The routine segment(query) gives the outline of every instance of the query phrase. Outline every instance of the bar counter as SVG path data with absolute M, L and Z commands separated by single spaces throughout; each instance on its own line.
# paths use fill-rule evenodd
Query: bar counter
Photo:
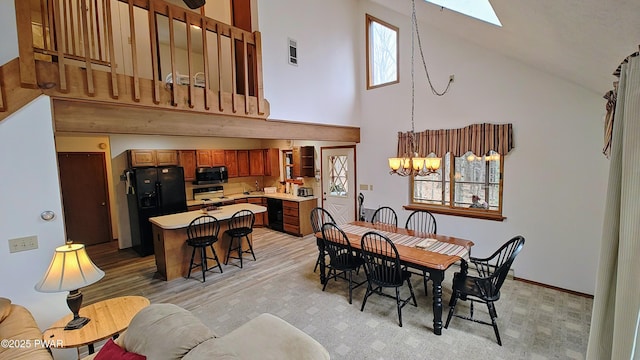
M 192 211 L 150 218 L 152 226 L 154 250 L 158 274 L 167 281 L 187 276 L 189 269 L 189 263 L 193 249 L 186 244 L 187 235 L 186 230 L 190 222 L 204 213 L 200 210 Z M 226 256 L 230 238 L 225 232 L 228 228 L 228 220 L 239 210 L 249 210 L 257 214 L 268 211 L 266 207 L 249 203 L 240 203 L 221 207 L 216 210 L 207 213 L 218 219 L 220 226 L 219 239 L 214 245 L 217 256 L 222 263 Z M 192 277 L 198 278 L 201 274 L 200 269 L 195 269 L 192 273 Z M 215 266 L 215 261 L 209 260 L 209 267 Z M 198 253 L 194 261 L 199 262 Z M 213 256 L 208 248 L 208 255 Z M 247 247 L 245 242 L 243 247 Z

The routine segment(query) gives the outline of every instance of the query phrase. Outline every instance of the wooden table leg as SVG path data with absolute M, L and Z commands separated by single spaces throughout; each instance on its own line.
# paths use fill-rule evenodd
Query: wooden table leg
M 441 335 L 443 323 L 442 322 L 442 282 L 444 279 L 444 271 L 440 270 L 431 271 L 431 279 L 433 283 L 433 311 L 434 315 L 433 324 L 433 332 L 437 335 Z

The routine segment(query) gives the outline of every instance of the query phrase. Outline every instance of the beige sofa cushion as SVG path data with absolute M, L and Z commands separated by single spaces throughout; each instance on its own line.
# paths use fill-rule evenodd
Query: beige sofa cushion
M 26 345 L 22 347 L 0 347 L 0 359 L 23 360 L 35 360 L 44 359 L 51 360 L 52 358 L 50 354 L 46 348 L 40 345 L 36 346 L 35 340 L 42 340 L 42 334 L 35 320 L 30 312 L 23 306 L 12 304 L 7 305 L 4 300 L 0 306 L 0 314 L 4 317 L 0 323 L 0 339 L 17 340 L 21 340 L 20 344 Z
M 8 316 L 11 311 L 11 302 L 9 299 L 3 298 L 0 297 L 0 322 L 1 322 Z
M 330 360 L 329 354 L 323 346 L 310 336 L 283 320 L 273 315 L 265 313 L 249 321 L 225 336 L 207 341 L 191 351 L 184 360 L 214 359 L 214 355 L 225 354 L 221 359 L 266 360 Z
M 125 350 L 144 355 L 150 360 L 160 359 L 165 360 L 180 359 L 192 349 L 205 341 L 214 338 L 215 334 L 198 319 L 188 311 L 172 304 L 152 304 L 141 310 L 131 321 L 123 340 Z

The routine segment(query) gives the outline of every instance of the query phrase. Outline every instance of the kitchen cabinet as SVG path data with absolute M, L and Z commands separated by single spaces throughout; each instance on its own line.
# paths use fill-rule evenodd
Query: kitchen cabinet
M 314 153 L 315 151 L 313 146 L 303 146 L 301 147 L 294 147 L 292 151 L 293 159 L 292 174 L 294 178 L 299 177 L 315 177 L 315 164 Z
M 196 150 L 178 150 L 178 157 L 179 165 L 183 167 L 184 171 L 184 175 L 185 181 L 194 181 L 196 172 Z
M 276 148 L 264 149 L 264 176 L 280 176 L 279 157 L 280 150 Z
M 225 157 L 224 150 L 196 150 L 196 161 L 197 167 L 201 167 L 224 166 L 225 164 Z
M 140 167 L 163 166 L 174 166 L 178 165 L 178 152 L 175 150 L 158 150 L 136 149 L 127 151 L 128 159 L 130 167 Z
M 264 157 L 264 149 L 254 149 L 249 151 L 249 171 L 251 176 L 262 176 L 265 174 Z
M 311 210 L 317 206 L 317 199 L 310 199 L 299 202 L 284 200 L 282 201 L 283 215 L 283 227 L 285 232 L 298 236 L 304 236 L 313 232 L 310 219 Z
M 238 172 L 238 176 L 242 177 L 245 176 L 250 176 L 249 152 L 248 150 L 247 150 L 238 150 L 237 152 Z
M 235 150 L 226 150 L 224 151 L 224 155 L 225 161 L 224 161 L 226 168 L 227 166 L 228 177 L 232 178 L 233 177 L 238 177 L 239 175 L 238 170 L 238 166 L 237 151 Z
M 260 227 L 262 227 L 268 225 L 268 216 L 267 212 L 263 212 L 265 213 L 259 213 L 255 214 L 255 221 L 254 225 Z M 267 207 L 266 198 L 259 197 L 261 198 L 247 198 L 248 202 L 254 204 L 263 206 Z

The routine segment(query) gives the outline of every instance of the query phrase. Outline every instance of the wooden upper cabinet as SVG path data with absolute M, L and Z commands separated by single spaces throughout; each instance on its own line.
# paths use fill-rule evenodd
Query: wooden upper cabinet
M 231 177 L 237 177 L 239 176 L 238 169 L 238 162 L 237 151 L 235 150 L 225 150 L 224 152 L 225 164 L 227 168 L 228 176 Z
M 254 149 L 249 151 L 249 156 L 250 176 L 261 176 L 265 174 L 265 170 L 264 151 L 263 149 Z
M 156 154 L 157 166 L 167 166 L 178 165 L 178 151 L 176 150 L 156 150 Z
M 264 160 L 265 158 L 264 169 L 265 169 L 264 174 L 266 176 L 280 176 L 279 156 L 280 150 L 276 148 L 264 149 Z
M 303 146 L 301 147 L 294 147 L 292 151 L 293 157 L 292 177 L 314 177 L 315 175 L 314 146 Z
M 209 167 L 213 166 L 213 160 L 211 150 L 196 150 L 196 163 L 197 167 Z
M 249 154 L 249 150 L 238 150 L 237 152 L 238 170 L 238 176 L 242 177 L 243 176 L 250 176 Z
M 226 164 L 225 159 L 225 151 L 223 150 L 211 150 L 213 167 L 214 166 L 223 166 Z
M 196 165 L 196 150 L 179 150 L 178 153 L 179 161 L 179 165 L 183 167 L 184 173 L 185 181 L 195 181 Z
M 158 150 L 136 149 L 134 150 L 128 150 L 128 158 L 130 167 L 140 167 L 163 166 L 174 166 L 178 165 L 178 152 L 175 150 Z

